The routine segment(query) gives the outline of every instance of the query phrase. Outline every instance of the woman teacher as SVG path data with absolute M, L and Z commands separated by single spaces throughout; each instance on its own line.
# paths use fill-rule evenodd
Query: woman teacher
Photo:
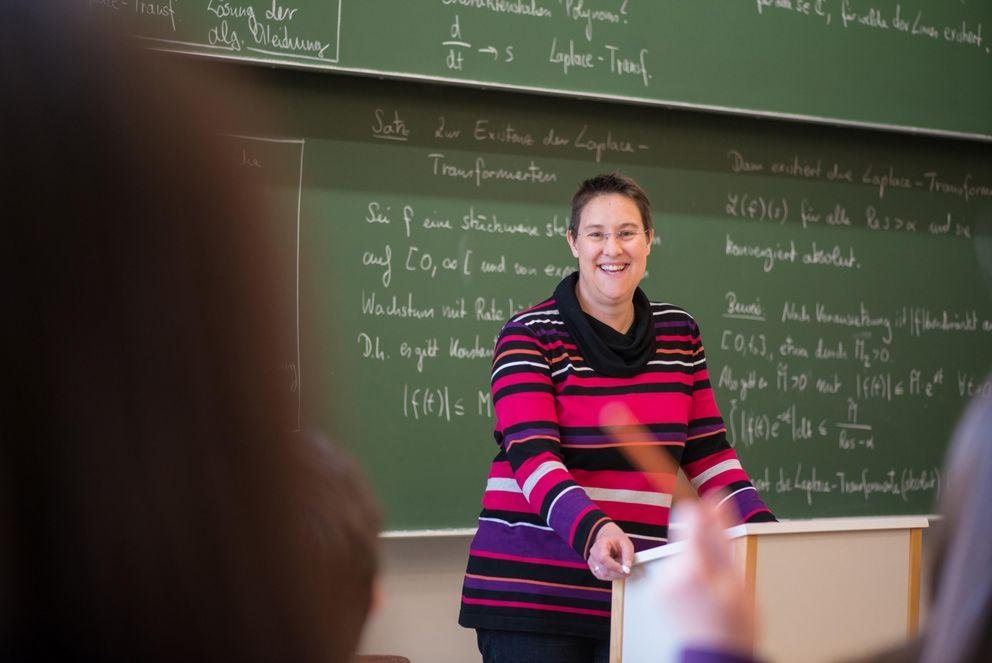
M 623 402 L 650 437 L 628 442 L 657 445 L 671 455 L 700 494 L 723 489 L 744 523 L 775 520 L 756 492 L 729 443 L 710 385 L 699 328 L 692 317 L 676 305 L 649 301 L 640 287 L 653 237 L 649 199 L 634 181 L 616 173 L 584 180 L 573 197 L 567 241 L 579 268 L 559 284 L 550 298 L 510 318 L 496 341 L 492 371 L 492 399 L 496 415 L 494 434 L 499 450 L 490 468 L 477 531 L 471 545 L 459 620 L 460 625 L 477 629 L 479 648 L 486 663 L 607 661 L 609 648 L 610 582 L 627 574 L 635 552 L 666 543 L 671 493 L 657 490 L 658 479 L 633 468 L 624 456 L 618 430 L 600 425 L 601 410 L 611 402 Z

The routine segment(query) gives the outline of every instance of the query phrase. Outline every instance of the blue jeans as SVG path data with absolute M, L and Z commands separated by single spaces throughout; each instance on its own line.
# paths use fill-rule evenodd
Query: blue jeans
M 477 642 L 484 663 L 609 663 L 609 641 L 599 639 L 524 632 L 477 629 Z

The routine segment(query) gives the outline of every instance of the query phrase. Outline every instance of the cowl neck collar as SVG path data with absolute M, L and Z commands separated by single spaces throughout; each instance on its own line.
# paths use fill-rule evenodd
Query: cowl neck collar
M 634 321 L 625 335 L 584 312 L 581 308 L 575 292 L 579 276 L 576 271 L 562 280 L 555 289 L 554 296 L 561 316 L 570 334 L 575 341 L 586 363 L 598 373 L 610 377 L 631 377 L 639 373 L 655 353 L 655 337 L 650 305 L 644 292 L 638 287 L 633 294 Z

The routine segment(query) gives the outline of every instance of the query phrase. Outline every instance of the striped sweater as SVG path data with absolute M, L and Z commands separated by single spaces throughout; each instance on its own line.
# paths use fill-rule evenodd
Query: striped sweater
M 585 561 L 599 528 L 612 520 L 624 530 L 638 551 L 666 543 L 671 494 L 657 492 L 657 482 L 632 469 L 620 449 L 620 443 L 599 425 L 599 412 L 608 402 L 623 401 L 644 426 L 651 442 L 669 452 L 701 495 L 719 488 L 731 494 L 743 521 L 773 520 L 728 443 L 709 380 L 698 326 L 690 315 L 673 304 L 650 303 L 656 338 L 656 352 L 639 374 L 628 378 L 604 377 L 585 363 L 553 297 L 511 318 L 502 329 L 495 346 L 492 375 L 492 398 L 496 416 L 494 435 L 500 448 L 490 469 L 464 581 L 459 623 L 466 627 L 608 638 L 611 597 L 610 583 L 594 579 Z

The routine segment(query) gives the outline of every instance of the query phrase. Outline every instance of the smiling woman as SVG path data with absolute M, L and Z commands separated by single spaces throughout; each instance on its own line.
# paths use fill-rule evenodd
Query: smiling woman
M 579 268 L 564 278 L 550 298 L 509 318 L 496 341 L 492 371 L 492 401 L 496 416 L 494 436 L 499 448 L 491 466 L 476 535 L 471 545 L 459 623 L 476 630 L 484 661 L 607 661 L 612 581 L 629 574 L 634 552 L 665 544 L 672 493 L 658 486 L 675 486 L 675 475 L 649 476 L 630 465 L 624 447 L 650 447 L 666 450 L 702 494 L 726 491 L 740 521 L 775 520 L 754 489 L 730 445 L 711 389 L 700 333 L 693 317 L 677 306 L 650 301 L 640 287 L 654 238 L 649 198 L 633 180 L 616 173 L 585 180 L 574 195 L 566 240 Z M 608 405 L 621 401 L 637 420 L 636 432 L 626 422 L 609 425 Z

